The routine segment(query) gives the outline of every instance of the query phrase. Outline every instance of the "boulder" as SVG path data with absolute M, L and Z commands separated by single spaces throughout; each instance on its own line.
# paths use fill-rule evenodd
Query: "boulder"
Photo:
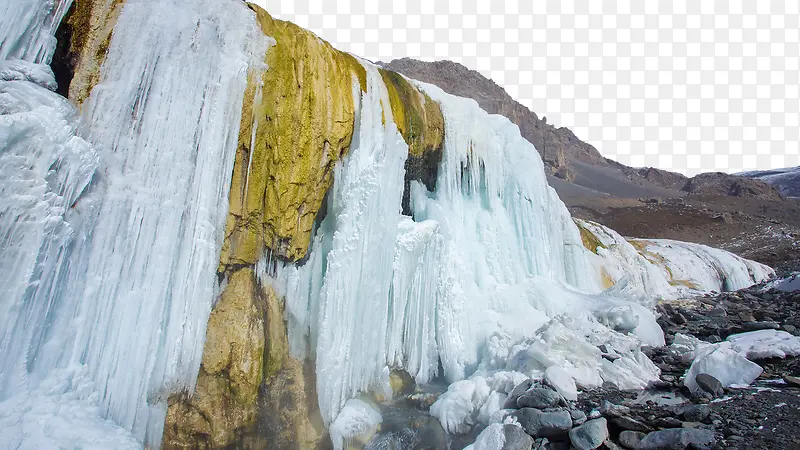
M 611 418 L 611 423 L 618 428 L 624 430 L 637 431 L 646 433 L 652 431 L 652 429 L 650 426 L 639 421 L 626 416 L 615 418 Z
M 569 432 L 569 437 L 573 447 L 579 450 L 592 450 L 601 446 L 608 436 L 607 422 L 605 418 L 601 418 L 588 421 L 582 425 L 574 428 Z
M 532 388 L 527 391 L 517 399 L 517 406 L 521 408 L 525 407 L 543 409 L 555 407 L 561 402 L 561 396 L 553 390 L 541 388 Z
M 695 381 L 700 389 L 710 394 L 714 397 L 719 397 L 724 394 L 724 390 L 722 384 L 718 379 L 713 376 L 706 373 L 701 373 L 696 376 Z
M 507 397 L 504 405 L 504 409 L 514 408 L 513 409 L 518 408 L 517 404 L 517 400 L 527 391 L 534 385 L 535 381 L 530 378 L 515 386 L 512 390 Z
M 572 419 L 569 412 L 564 410 L 545 412 L 532 408 L 523 408 L 511 414 L 517 420 L 525 431 L 532 437 L 554 437 L 564 435 L 572 428 Z
M 716 442 L 715 436 L 712 431 L 703 429 L 681 428 L 677 428 L 651 432 L 642 439 L 636 449 L 639 450 L 681 450 L 685 449 L 691 445 L 697 448 L 707 448 Z
M 682 410 L 682 414 L 683 418 L 688 421 L 693 422 L 701 422 L 707 418 L 711 412 L 710 406 L 706 405 L 691 405 Z
M 600 413 L 604 416 L 609 418 L 613 418 L 625 416 L 631 413 L 630 408 L 620 405 L 616 405 L 606 400 L 601 404 Z
M 570 413 L 573 422 L 573 426 L 576 426 L 581 425 L 587 421 L 587 417 L 585 413 L 583 411 L 579 410 L 571 410 Z
M 637 448 L 640 442 L 647 434 L 641 432 L 635 431 L 626 430 L 621 432 L 618 438 L 619 444 L 626 449 L 633 450 Z

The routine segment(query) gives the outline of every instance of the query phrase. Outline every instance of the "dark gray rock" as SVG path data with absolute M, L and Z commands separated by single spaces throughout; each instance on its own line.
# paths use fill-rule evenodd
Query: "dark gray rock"
M 627 449 L 632 450 L 636 449 L 638 447 L 639 443 L 646 435 L 645 433 L 636 431 L 625 430 L 621 432 L 618 438 L 618 441 L 621 446 Z
M 593 450 L 601 446 L 608 437 L 608 433 L 607 422 L 605 418 L 600 418 L 588 421 L 582 425 L 574 428 L 569 432 L 569 437 L 573 447 L 579 450 Z
M 630 408 L 620 405 L 616 405 L 606 400 L 602 404 L 600 408 L 600 413 L 604 416 L 611 418 L 620 417 L 625 416 L 631 413 Z
M 724 308 L 720 307 L 716 307 L 706 312 L 707 316 L 712 317 L 725 317 L 727 316 L 727 312 Z
M 530 450 L 532 447 L 534 442 L 532 437 L 527 434 L 523 429 L 518 426 L 510 424 L 503 425 L 503 432 L 505 437 L 505 441 L 501 450 Z
M 640 442 L 636 450 L 683 450 L 692 445 L 696 448 L 707 448 L 716 442 L 715 436 L 713 431 L 702 429 L 681 428 L 679 429 L 671 429 L 652 432 L 643 438 Z
M 569 412 L 564 410 L 545 412 L 532 408 L 523 408 L 511 414 L 513 415 L 528 434 L 534 437 L 552 437 L 561 436 L 567 433 L 572 427 L 572 419 Z
M 611 423 L 616 427 L 623 430 L 637 431 L 641 431 L 643 433 L 648 433 L 654 429 L 648 425 L 638 421 L 629 417 L 624 416 L 622 417 L 616 417 L 611 419 Z
M 512 390 L 507 397 L 503 408 L 507 409 L 511 408 L 516 409 L 518 408 L 517 404 L 517 400 L 529 389 L 535 384 L 534 380 L 530 378 L 515 386 Z
M 656 420 L 654 423 L 657 427 L 666 428 L 679 428 L 682 424 L 681 420 L 674 417 L 664 417 Z
M 720 381 L 711 375 L 705 373 L 701 373 L 696 376 L 696 382 L 698 386 L 704 391 L 715 397 L 721 396 L 724 392 L 723 387 Z
M 768 321 L 763 322 L 748 322 L 743 324 L 742 327 L 745 331 L 755 331 L 768 329 L 772 329 L 776 330 L 780 329 L 780 325 L 776 322 Z
M 561 401 L 561 396 L 556 392 L 552 390 L 543 388 L 531 388 L 518 398 L 517 403 L 517 407 L 522 408 L 528 407 L 542 409 L 551 408 L 557 406 Z
M 800 378 L 788 375 L 787 375 L 783 377 L 785 382 L 792 386 L 796 387 L 800 387 Z
M 682 410 L 682 414 L 683 418 L 688 421 L 693 422 L 701 422 L 707 418 L 711 412 L 711 407 L 707 405 L 691 405 Z
M 577 426 L 582 424 L 586 422 L 587 421 L 587 417 L 585 413 L 583 411 L 579 410 L 571 410 L 570 413 L 573 422 L 573 426 Z

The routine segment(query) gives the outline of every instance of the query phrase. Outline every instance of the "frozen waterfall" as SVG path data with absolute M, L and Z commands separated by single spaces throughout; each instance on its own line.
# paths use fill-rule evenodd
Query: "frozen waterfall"
M 0 441 L 13 448 L 51 448 L 67 446 L 110 448 L 160 444 L 168 394 L 181 390 L 192 391 L 201 360 L 206 324 L 218 288 L 215 276 L 228 206 L 228 193 L 248 70 L 262 66 L 268 43 L 245 5 L 235 1 L 126 1 L 118 20 L 99 83 L 86 101 L 81 125 L 71 104 L 51 91 L 54 83 L 48 67 L 4 60 L 0 85 L 0 168 L 2 257 L 2 340 L 0 344 Z M 11 2 L 11 8 L 28 18 L 5 30 L 19 34 L 4 39 L 3 55 L 47 63 L 54 44 L 52 34 L 66 2 Z M 35 424 L 45 421 L 51 424 L 43 430 Z
M 261 263 L 262 280 L 273 284 L 285 297 L 292 353 L 299 358 L 310 356 L 316 360 L 318 401 L 326 423 L 330 423 L 348 400 L 368 391 L 384 391 L 388 368 L 404 368 L 421 384 L 441 373 L 451 382 L 516 364 L 508 359 L 512 346 L 541 338 L 540 330 L 569 316 L 573 331 L 550 332 L 541 345 L 554 349 L 552 357 L 543 359 L 542 370 L 550 365 L 564 366 L 571 376 L 589 384 L 601 384 L 604 376 L 626 387 L 641 386 L 654 377 L 657 369 L 638 352 L 638 339 L 621 336 L 599 323 L 597 317 L 636 315 L 635 333 L 649 344 L 663 344 L 663 338 L 652 314 L 640 305 L 619 298 L 597 295 L 602 289 L 594 266 L 589 263 L 577 229 L 564 205 L 546 182 L 542 163 L 534 148 L 505 117 L 485 114 L 474 101 L 450 96 L 433 86 L 418 84 L 441 108 L 445 118 L 445 142 L 435 192 L 428 192 L 420 182 L 412 182 L 412 217 L 400 215 L 406 146 L 390 118 L 391 111 L 385 107 L 386 125 L 381 124 L 381 103 L 389 105 L 385 86 L 372 65 L 364 63 L 368 73 L 368 92 L 360 98 L 357 132 L 350 152 L 337 167 L 326 216 L 317 228 L 308 260 L 302 265 L 280 265 L 274 274 L 267 255 Z M 607 343 L 629 356 L 609 369 L 592 344 Z M 590 349 L 574 356 L 568 350 L 582 342 Z M 485 359 L 490 347 L 504 354 Z

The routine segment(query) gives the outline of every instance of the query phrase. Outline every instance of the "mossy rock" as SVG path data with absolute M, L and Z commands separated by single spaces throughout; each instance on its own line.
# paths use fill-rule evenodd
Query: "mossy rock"
M 57 44 L 51 64 L 58 86 L 58 93 L 68 98 L 76 105 L 80 107 L 89 96 L 93 88 L 100 80 L 100 70 L 111 43 L 112 34 L 125 0 L 74 0 L 56 32 Z
M 574 221 L 579 230 L 581 239 L 584 247 L 596 254 L 598 253 L 598 248 L 606 249 L 607 248 L 592 232 L 582 225 L 579 221 Z
M 246 91 L 230 197 L 230 212 L 234 217 L 223 252 L 222 264 L 253 264 L 266 247 L 273 257 L 296 262 L 306 256 L 313 227 L 324 198 L 333 181 L 333 166 L 349 151 L 355 122 L 354 84 L 366 91 L 366 71 L 354 56 L 336 49 L 312 33 L 291 23 L 274 19 L 259 7 L 250 5 L 264 34 L 273 38 L 276 43 L 267 51 L 266 62 L 269 68 L 258 75 L 251 74 Z
M 429 152 L 435 152 L 441 149 L 444 137 L 444 119 L 439 105 L 426 94 L 422 92 L 414 86 L 404 77 L 398 73 L 383 69 L 378 69 L 381 75 L 388 92 L 392 114 L 394 121 L 409 147 L 409 155 L 418 158 Z

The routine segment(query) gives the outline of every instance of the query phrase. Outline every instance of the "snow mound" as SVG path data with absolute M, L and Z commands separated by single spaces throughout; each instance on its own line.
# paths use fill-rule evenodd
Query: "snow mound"
M 750 360 L 772 358 L 784 358 L 788 356 L 796 356 L 800 355 L 800 338 L 784 331 L 774 330 L 761 330 L 731 335 L 726 340 L 731 343 L 731 348 L 735 351 L 743 355 Z
M 698 374 L 705 373 L 711 375 L 720 381 L 723 387 L 728 387 L 734 385 L 749 385 L 760 376 L 763 370 L 759 365 L 750 361 L 733 349 L 730 342 L 697 347 L 695 358 L 685 375 L 684 384 L 694 393 L 702 391 L 695 380 Z
M 800 273 L 795 272 L 787 277 L 772 280 L 765 284 L 762 290 L 765 291 L 772 289 L 774 289 L 785 292 L 789 292 L 800 291 Z
M 800 339 L 784 331 L 772 330 L 758 330 L 729 336 L 725 342 L 712 344 L 700 340 L 694 337 L 677 333 L 669 351 L 685 360 L 693 362 L 685 375 L 684 384 L 695 392 L 698 388 L 694 378 L 701 373 L 707 373 L 715 377 L 726 387 L 733 385 L 750 385 L 761 373 L 763 368 L 750 360 L 800 355 Z
M 340 450 L 344 448 L 349 448 L 352 440 L 358 437 L 362 437 L 365 444 L 375 432 L 382 421 L 381 414 L 368 404 L 361 400 L 357 399 L 352 399 L 347 401 L 334 422 L 330 425 L 329 430 L 330 436 L 335 450 Z

